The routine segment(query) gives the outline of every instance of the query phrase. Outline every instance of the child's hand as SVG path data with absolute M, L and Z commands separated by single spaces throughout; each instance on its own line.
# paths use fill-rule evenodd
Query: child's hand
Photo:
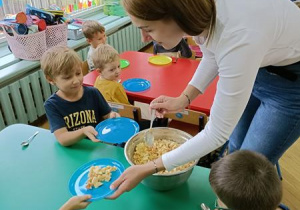
M 67 201 L 60 209 L 61 210 L 71 210 L 84 209 L 92 202 L 89 202 L 85 201 L 91 198 L 91 195 L 83 195 L 81 196 L 74 196 Z
M 95 129 L 95 128 L 91 126 L 88 126 L 83 128 L 83 132 L 91 141 L 96 142 L 100 142 L 97 138 L 96 140 L 96 136 L 98 133 Z
M 121 116 L 117 113 L 112 111 L 111 113 L 110 111 L 109 118 L 116 118 Z

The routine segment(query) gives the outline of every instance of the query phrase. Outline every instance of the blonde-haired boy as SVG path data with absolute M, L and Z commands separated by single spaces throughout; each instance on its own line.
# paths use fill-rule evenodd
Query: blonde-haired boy
M 95 81 L 94 85 L 102 94 L 107 101 L 129 104 L 127 96 L 125 91 L 122 85 L 119 81 L 120 81 L 121 68 L 120 67 L 120 57 L 117 51 L 111 46 L 107 44 L 103 44 L 98 46 L 95 50 L 92 57 L 95 67 L 100 74 Z
M 103 119 L 111 118 L 117 116 L 117 114 L 111 111 L 111 109 L 99 91 L 95 87 L 82 87 L 83 77 L 81 65 L 82 62 L 77 53 L 69 48 L 62 46 L 56 46 L 46 51 L 41 58 L 41 67 L 43 70 L 46 78 L 49 83 L 57 86 L 58 91 L 49 97 L 44 104 L 51 131 L 56 137 L 59 143 L 64 146 L 69 146 L 77 142 L 86 137 L 90 139 L 94 142 L 100 142 L 96 139 L 97 131 L 93 128 Z
M 86 38 L 87 42 L 90 44 L 90 48 L 87 56 L 87 60 L 90 72 L 91 71 L 95 69 L 92 58 L 91 57 L 94 51 L 97 47 L 98 45 L 107 43 L 106 42 L 106 39 L 105 28 L 98 22 L 94 20 L 88 20 L 83 23 L 82 28 L 83 33 Z

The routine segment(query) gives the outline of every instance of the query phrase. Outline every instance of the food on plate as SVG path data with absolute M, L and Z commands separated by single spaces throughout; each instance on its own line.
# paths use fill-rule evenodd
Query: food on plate
M 88 178 L 86 186 L 87 189 L 97 188 L 101 186 L 105 180 L 107 183 L 111 178 L 112 172 L 117 170 L 117 167 L 115 166 L 110 166 L 102 167 L 102 168 L 99 166 L 91 166 L 89 170 Z

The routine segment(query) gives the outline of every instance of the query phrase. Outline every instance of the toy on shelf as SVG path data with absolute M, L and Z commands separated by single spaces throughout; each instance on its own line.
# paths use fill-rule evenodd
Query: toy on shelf
M 2 21 L 0 21 L 0 27 L 2 27 L 5 36 L 8 43 L 9 48 L 15 57 L 27 60 L 39 60 L 45 51 L 50 48 L 57 45 L 67 45 L 67 24 L 59 20 L 63 17 L 63 11 L 57 8 L 43 9 L 38 9 L 29 5 L 26 5 L 26 13 L 20 12 L 15 15 L 9 15 Z
M 5 16 L 4 21 L 16 23 L 21 24 L 25 24 L 27 20 L 27 17 L 25 13 L 24 12 L 20 12 L 16 14 L 10 14 L 6 15 L 6 18 Z

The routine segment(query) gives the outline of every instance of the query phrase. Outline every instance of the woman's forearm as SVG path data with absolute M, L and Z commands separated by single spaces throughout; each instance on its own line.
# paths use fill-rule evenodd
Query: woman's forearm
M 145 176 L 148 176 L 156 173 L 160 171 L 165 170 L 165 168 L 162 161 L 162 157 L 159 157 L 158 159 L 151 161 L 150 161 L 144 165 L 145 167 Z
M 183 96 L 187 98 L 187 102 L 190 103 L 200 94 L 202 94 L 198 89 L 193 86 L 189 84 L 182 93 Z

